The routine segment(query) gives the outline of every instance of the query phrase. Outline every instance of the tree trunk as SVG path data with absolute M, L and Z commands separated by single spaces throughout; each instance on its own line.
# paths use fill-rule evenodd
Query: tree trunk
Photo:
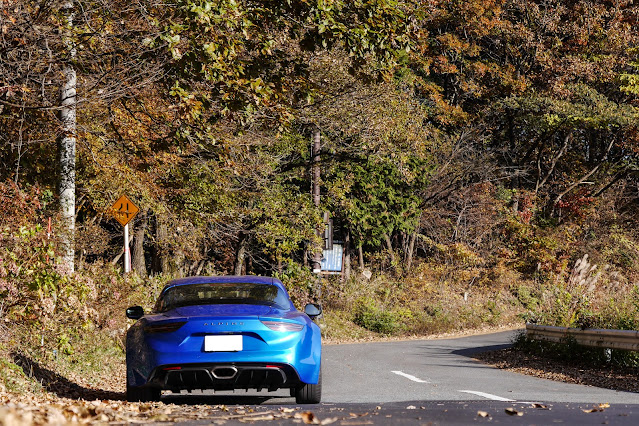
M 361 245 L 359 246 L 358 247 L 358 253 L 359 267 L 360 271 L 364 269 L 365 265 L 364 264 L 363 249 Z
M 548 171 L 542 179 L 541 172 L 541 168 L 542 167 L 538 166 L 538 176 L 536 185 L 535 190 L 535 194 L 538 194 L 541 187 L 544 186 L 553 173 L 559 160 L 564 154 L 567 148 L 572 134 L 568 133 L 565 138 L 562 146 L 558 154 L 554 157 Z M 539 156 L 541 157 L 542 153 L 541 148 Z
M 253 269 L 253 264 L 252 259 L 253 259 L 250 255 L 247 260 L 246 258 L 246 263 L 245 272 L 247 275 L 252 273 Z
M 320 159 L 321 142 L 319 129 L 315 129 L 313 133 L 312 165 L 312 196 L 315 207 L 319 209 L 320 205 L 320 182 L 321 176 Z M 319 271 L 321 268 L 322 250 L 317 248 L 313 252 L 313 263 L 312 267 L 314 271 Z M 323 228 L 319 227 L 316 232 L 320 238 L 323 234 Z
M 145 212 L 142 215 L 138 216 L 138 220 L 135 221 L 137 226 L 134 231 L 134 236 L 133 265 L 133 270 L 140 276 L 145 276 L 147 273 L 146 268 L 144 248 L 144 241 L 147 225 L 147 216 Z
M 168 233 L 167 224 L 165 218 L 161 215 L 156 215 L 156 256 L 158 257 L 157 261 L 160 271 L 164 274 L 170 273 L 170 266 L 169 257 L 166 248 L 164 247 L 166 242 Z
M 508 124 L 509 122 L 507 133 L 509 141 L 509 150 L 512 154 L 516 152 L 516 140 L 514 132 L 514 119 L 513 114 L 510 110 L 508 113 Z M 511 170 L 512 175 L 510 181 L 510 190 L 519 190 L 519 177 L 516 169 L 517 163 L 515 160 L 511 160 L 509 156 L 506 156 L 507 164 Z M 512 210 L 515 214 L 518 210 L 518 203 L 519 205 L 518 195 L 512 197 Z
M 240 232 L 239 237 L 238 248 L 236 252 L 235 272 L 233 273 L 236 275 L 243 275 L 244 263 L 248 239 L 244 232 Z
M 343 263 L 344 267 L 343 268 L 344 279 L 348 281 L 351 275 L 351 260 L 350 253 L 351 249 L 350 244 L 350 232 L 347 232 L 345 236 L 343 255 Z
M 414 250 L 417 234 L 417 232 L 415 232 L 411 234 L 406 255 L 406 272 L 410 272 L 412 265 Z
M 72 64 L 75 54 L 75 46 L 69 38 L 73 28 L 73 2 L 69 0 L 63 3 L 60 8 L 61 12 L 65 17 L 67 22 L 67 33 L 64 40 L 68 50 L 68 59 L 63 69 L 64 81 L 60 94 L 60 110 L 59 117 L 61 125 L 61 132 L 58 138 L 59 164 L 60 179 L 59 184 L 59 191 L 61 222 L 61 258 L 68 272 L 74 272 L 75 234 L 75 176 L 76 152 L 76 72 Z
M 202 271 L 207 263 L 207 260 L 205 259 L 201 261 L 195 273 L 197 276 L 201 275 Z
M 395 254 L 393 250 L 392 243 L 390 237 L 387 233 L 386 234 L 385 232 L 384 237 L 387 247 L 391 261 L 391 263 L 394 267 L 396 265 L 396 261 Z

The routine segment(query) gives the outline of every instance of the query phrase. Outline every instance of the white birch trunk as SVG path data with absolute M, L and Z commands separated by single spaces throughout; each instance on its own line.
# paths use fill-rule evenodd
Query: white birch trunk
M 59 168 L 60 176 L 59 189 L 61 222 L 61 260 L 70 274 L 74 271 L 74 263 L 75 243 L 74 239 L 75 229 L 75 176 L 76 154 L 76 72 L 72 64 L 76 51 L 70 36 L 73 26 L 74 13 L 72 0 L 62 2 L 61 11 L 66 18 L 67 30 L 65 43 L 68 49 L 68 59 L 63 69 L 64 81 L 60 94 L 60 111 L 61 133 L 58 140 L 59 148 Z

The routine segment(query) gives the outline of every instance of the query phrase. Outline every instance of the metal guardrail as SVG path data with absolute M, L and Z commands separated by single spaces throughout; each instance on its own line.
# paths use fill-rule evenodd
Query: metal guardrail
M 527 336 L 533 339 L 559 343 L 565 341 L 568 337 L 572 337 L 578 344 L 589 347 L 617 349 L 633 351 L 639 351 L 639 331 L 629 330 L 595 329 L 586 329 L 526 324 L 526 332 Z

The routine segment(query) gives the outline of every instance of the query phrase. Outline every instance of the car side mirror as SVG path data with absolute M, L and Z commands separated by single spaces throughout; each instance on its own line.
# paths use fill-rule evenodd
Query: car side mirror
M 126 317 L 130 319 L 135 320 L 140 319 L 145 313 L 144 314 L 144 309 L 140 306 L 134 306 L 126 309 Z
M 304 311 L 306 315 L 307 315 L 312 319 L 322 314 L 322 310 L 320 306 L 316 304 L 307 304 L 305 307 Z

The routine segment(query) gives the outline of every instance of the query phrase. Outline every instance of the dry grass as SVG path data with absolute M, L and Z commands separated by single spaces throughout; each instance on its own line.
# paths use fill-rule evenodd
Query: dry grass
M 376 338 L 374 336 L 420 336 L 478 329 L 521 321 L 521 316 L 525 309 L 513 290 L 513 282 L 515 273 L 505 268 L 488 271 L 475 265 L 464 267 L 426 263 L 417 266 L 415 274 L 399 279 L 390 274 L 378 273 L 367 279 L 362 273 L 344 282 L 334 281 L 327 285 L 332 290 L 324 294 L 326 317 L 325 337 L 340 340 Z

